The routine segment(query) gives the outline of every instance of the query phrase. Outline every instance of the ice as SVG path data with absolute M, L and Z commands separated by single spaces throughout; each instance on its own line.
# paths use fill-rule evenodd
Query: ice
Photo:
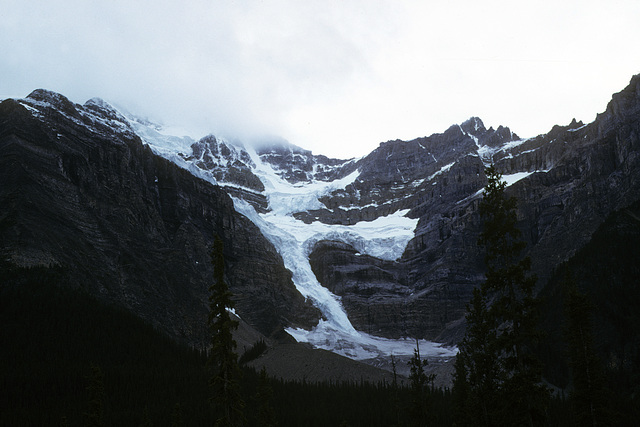
M 282 222 L 280 216 L 271 213 L 264 215 L 259 215 L 248 202 L 234 197 L 234 203 L 236 210 L 244 215 L 260 228 L 263 234 L 275 247 L 283 258 L 284 265 L 292 274 L 292 279 L 299 292 L 306 298 L 311 299 L 315 306 L 319 308 L 333 328 L 345 334 L 356 334 L 355 330 L 351 324 L 338 298 L 318 282 L 311 268 L 304 246 L 303 239 L 291 233 L 291 227 L 281 227 Z
M 312 300 L 325 317 L 311 330 L 289 328 L 285 330 L 299 342 L 307 342 L 318 348 L 326 349 L 345 356 L 359 360 L 392 355 L 411 355 L 416 342 L 411 339 L 392 340 L 373 336 L 356 330 L 349 320 L 339 298 L 319 283 L 310 266 L 308 255 L 316 241 L 329 239 L 342 241 L 351 244 L 362 253 L 390 260 L 399 258 L 413 235 L 417 221 L 403 216 L 408 211 L 400 211 L 392 215 L 369 222 L 360 222 L 352 226 L 328 225 L 320 223 L 306 224 L 289 216 L 283 216 L 272 212 L 265 214 L 258 214 L 250 204 L 240 199 L 234 198 L 235 208 L 254 222 L 282 256 L 286 268 L 292 272 L 292 280 L 302 295 Z M 420 345 L 426 355 L 433 357 L 449 357 L 455 355 L 456 348 L 446 348 L 428 341 L 421 341 Z
M 130 125 L 142 140 L 150 146 L 152 150 L 163 157 L 172 157 L 179 153 L 191 153 L 191 146 L 195 141 L 191 138 L 187 136 L 180 137 L 169 134 L 161 133 L 155 129 L 133 120 L 129 120 Z
M 437 171 L 426 179 L 429 181 L 432 180 L 432 179 L 441 174 L 448 171 L 455 163 L 456 162 L 452 162 L 442 167 Z
M 274 246 L 283 258 L 285 267 L 292 272 L 292 280 L 301 294 L 312 301 L 325 317 L 311 330 L 288 328 L 287 332 L 299 342 L 307 342 L 318 348 L 326 349 L 351 358 L 360 360 L 392 355 L 411 355 L 416 344 L 413 339 L 392 340 L 373 336 L 356 330 L 348 318 L 339 298 L 319 283 L 309 264 L 309 255 L 316 243 L 322 240 L 336 240 L 350 244 L 360 253 L 392 261 L 401 257 L 408 243 L 414 235 L 418 220 L 406 216 L 409 210 L 400 210 L 388 216 L 380 217 L 373 221 L 362 221 L 352 225 L 331 225 L 318 222 L 307 224 L 293 217 L 293 213 L 311 209 L 325 208 L 318 198 L 334 190 L 344 188 L 358 179 L 360 172 L 356 171 L 342 179 L 331 182 L 314 182 L 294 185 L 282 180 L 271 166 L 262 162 L 255 152 L 248 150 L 256 166 L 254 172 L 264 183 L 271 212 L 259 215 L 250 204 L 243 200 L 234 197 L 235 208 L 259 227 L 263 234 Z M 424 341 L 420 344 L 426 355 L 433 357 L 448 357 L 456 354 L 456 348 L 446 348 L 432 342 Z
M 328 350 L 356 360 L 362 360 L 388 356 L 411 356 L 416 346 L 416 341 L 410 338 L 394 339 L 389 339 L 375 336 L 358 331 L 349 334 L 335 328 L 328 321 L 323 320 L 311 331 L 300 329 L 288 328 L 286 331 L 299 342 L 307 342 L 318 348 Z M 419 340 L 420 351 L 423 356 L 441 358 L 454 357 L 457 353 L 457 347 L 445 347 L 440 344 L 425 340 Z
M 285 266 L 292 274 L 292 281 L 300 293 L 311 301 L 322 312 L 323 318 L 312 330 L 288 328 L 287 332 L 299 342 L 307 342 L 318 348 L 325 349 L 358 360 L 395 355 L 412 355 L 416 340 L 407 338 L 395 340 L 377 337 L 356 330 L 351 323 L 339 298 L 318 282 L 309 262 L 309 255 L 316 243 L 323 240 L 336 240 L 349 244 L 362 254 L 393 261 L 401 257 L 409 241 L 413 238 L 418 219 L 406 217 L 408 210 L 400 210 L 372 221 L 362 221 L 352 225 L 331 225 L 318 222 L 308 224 L 294 218 L 293 213 L 326 208 L 318 199 L 337 189 L 343 189 L 357 180 L 360 174 L 357 170 L 344 178 L 330 182 L 320 181 L 292 184 L 282 179 L 270 164 L 264 163 L 252 147 L 245 147 L 253 162 L 253 172 L 263 182 L 270 211 L 263 214 L 257 213 L 252 205 L 240 198 L 233 198 L 235 209 L 253 222 L 274 246 L 281 256 Z M 189 154 L 194 140 L 188 137 L 179 137 L 166 134 L 157 128 L 131 119 L 130 124 L 144 141 L 158 154 L 172 161 L 195 175 L 215 184 L 226 186 L 223 182 L 218 183 L 211 174 L 197 167 L 178 153 Z M 449 357 L 455 355 L 457 349 L 442 347 L 438 344 L 421 340 L 420 345 L 422 353 L 430 357 Z M 452 166 L 447 165 L 441 172 Z
M 513 174 L 503 175 L 502 178 L 503 181 L 506 181 L 506 186 L 509 186 L 527 177 L 533 173 L 535 172 L 519 172 Z

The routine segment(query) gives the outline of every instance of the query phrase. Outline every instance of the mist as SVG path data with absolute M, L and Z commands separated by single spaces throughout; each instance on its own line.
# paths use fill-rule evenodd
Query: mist
M 409 139 L 441 131 L 472 116 L 480 116 L 487 126 L 507 125 L 521 136 L 534 136 L 573 119 L 592 121 L 605 107 L 613 92 L 621 90 L 640 69 L 640 60 L 635 43 L 640 37 L 640 28 L 633 22 L 640 14 L 640 3 L 628 1 L 596 2 L 537 2 L 531 6 L 502 1 L 430 4 L 426 2 L 250 1 L 190 1 L 91 2 L 70 0 L 58 2 L 0 0 L 3 16 L 0 26 L 0 98 L 23 97 L 38 87 L 58 91 L 79 104 L 97 96 L 155 121 L 183 128 L 194 137 L 210 133 L 247 139 L 276 135 L 316 153 L 345 158 L 366 154 L 388 139 Z

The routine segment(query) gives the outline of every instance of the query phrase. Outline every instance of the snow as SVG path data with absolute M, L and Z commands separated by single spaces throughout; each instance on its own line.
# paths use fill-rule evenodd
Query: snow
M 400 210 L 390 215 L 371 221 L 361 221 L 352 225 L 331 225 L 318 222 L 307 224 L 294 218 L 292 213 L 325 207 L 318 199 L 329 192 L 344 188 L 355 181 L 359 175 L 358 170 L 341 179 L 330 182 L 318 182 L 291 184 L 281 179 L 270 165 L 263 163 L 257 154 L 247 149 L 256 166 L 254 172 L 263 182 L 271 211 L 264 214 L 258 214 L 250 204 L 243 200 L 234 197 L 235 208 L 259 227 L 263 234 L 274 246 L 282 257 L 286 268 L 292 272 L 292 280 L 301 294 L 312 301 L 321 311 L 324 318 L 311 330 L 288 328 L 287 332 L 299 342 L 307 342 L 318 348 L 329 350 L 354 359 L 364 359 L 391 355 L 411 355 L 415 346 L 415 341 L 410 339 L 392 340 L 373 336 L 356 330 L 349 320 L 339 298 L 319 283 L 311 268 L 308 257 L 317 242 L 323 240 L 338 240 L 351 245 L 361 254 L 365 254 L 392 261 L 401 257 L 409 241 L 413 238 L 418 220 L 406 216 L 409 210 Z M 427 355 L 437 357 L 455 356 L 456 348 L 445 348 L 431 342 L 423 341 L 421 345 Z
M 328 321 L 322 320 L 311 332 L 298 328 L 288 328 L 286 331 L 299 342 L 308 342 L 315 347 L 331 351 L 356 360 L 362 360 L 371 359 L 382 356 L 411 356 L 416 346 L 416 341 L 410 338 L 396 339 L 390 339 L 378 337 L 358 331 L 350 334 L 335 328 Z M 440 344 L 425 340 L 419 340 L 421 355 L 430 357 L 443 358 L 454 357 L 457 353 L 457 347 L 445 347 Z
M 577 128 L 573 129 L 568 129 L 569 132 L 575 132 L 581 130 L 587 126 L 587 124 L 585 124 Z
M 247 151 L 255 165 L 253 172 L 263 183 L 269 204 L 274 214 L 284 216 L 290 215 L 295 212 L 326 208 L 318 199 L 318 198 L 335 190 L 344 188 L 355 181 L 360 174 L 357 170 L 345 177 L 341 179 L 329 182 L 321 181 L 313 181 L 310 183 L 302 183 L 292 184 L 282 179 L 271 165 L 263 162 L 259 155 L 251 147 L 247 147 Z
M 526 138 L 522 139 L 513 141 L 510 141 L 503 145 L 503 146 L 499 149 L 504 151 L 511 150 L 519 146 L 530 140 L 532 138 Z
M 296 340 L 358 360 L 392 355 L 412 355 L 416 341 L 408 338 L 395 340 L 377 337 L 356 330 L 351 323 L 339 298 L 319 283 L 311 268 L 308 257 L 315 244 L 322 240 L 337 240 L 351 245 L 360 253 L 391 261 L 401 257 L 408 243 L 414 236 L 418 220 L 406 216 L 409 210 L 400 210 L 372 221 L 361 221 L 351 225 L 329 225 L 318 221 L 308 224 L 296 219 L 293 213 L 326 208 L 318 199 L 336 190 L 344 189 L 359 178 L 359 170 L 343 178 L 329 182 L 320 181 L 292 184 L 282 179 L 271 165 L 263 161 L 253 148 L 245 147 L 253 162 L 253 172 L 263 183 L 270 210 L 263 214 L 257 213 L 253 206 L 243 199 L 232 197 L 235 209 L 253 222 L 274 246 L 281 256 L 285 266 L 292 274 L 292 281 L 300 293 L 311 301 L 322 312 L 323 318 L 312 330 L 288 328 L 287 332 Z M 179 137 L 166 134 L 157 128 L 129 118 L 130 124 L 139 136 L 158 154 L 172 161 L 195 175 L 218 185 L 229 185 L 218 181 L 213 176 L 177 153 L 189 154 L 194 140 L 188 137 Z M 420 344 L 421 351 L 428 357 L 450 357 L 456 354 L 457 348 L 447 348 L 435 343 L 422 340 Z M 452 166 L 447 165 L 437 173 L 445 171 Z
M 40 111 L 36 108 L 30 105 L 26 102 L 23 100 L 18 100 L 19 103 L 33 114 L 34 116 L 39 117 L 40 115 Z
M 436 177 L 436 176 L 448 171 L 455 163 L 456 162 L 452 162 L 442 167 L 437 171 L 426 179 L 429 181 Z
M 149 145 L 155 153 L 160 155 L 163 157 L 172 157 L 180 153 L 191 153 L 191 145 L 196 141 L 187 136 L 180 137 L 162 133 L 151 127 L 144 125 L 138 121 L 129 119 L 129 124 L 143 141 Z
M 519 172 L 513 174 L 503 175 L 502 178 L 503 181 L 506 181 L 506 186 L 509 186 L 529 176 L 535 172 Z
M 232 314 L 237 318 L 241 320 L 241 317 L 236 313 L 235 308 L 226 308 L 226 310 L 227 312 Z

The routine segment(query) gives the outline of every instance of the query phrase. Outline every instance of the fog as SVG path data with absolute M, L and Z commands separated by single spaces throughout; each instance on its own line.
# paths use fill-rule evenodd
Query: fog
M 58 91 L 79 104 L 97 96 L 150 119 L 182 127 L 194 137 L 210 132 L 245 139 L 279 136 L 316 153 L 344 158 L 365 155 L 386 139 L 409 139 L 441 131 L 472 116 L 480 116 L 487 126 L 506 125 L 524 138 L 548 131 L 555 124 L 567 124 L 574 118 L 587 122 L 603 111 L 612 93 L 624 88 L 633 74 L 640 72 L 639 27 L 640 1 L 539 1 L 535 2 L 477 1 L 428 2 L 422 1 L 172 1 L 23 1 L 0 0 L 0 98 L 23 97 L 38 87 Z

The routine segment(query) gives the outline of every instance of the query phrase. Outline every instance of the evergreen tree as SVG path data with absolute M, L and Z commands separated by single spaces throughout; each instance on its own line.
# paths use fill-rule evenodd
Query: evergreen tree
M 459 427 L 466 426 L 471 424 L 467 417 L 469 410 L 467 407 L 469 396 L 469 383 L 467 377 L 466 365 L 462 354 L 458 353 L 454 364 L 455 370 L 453 376 L 453 381 L 452 400 L 455 425 Z
M 182 409 L 180 404 L 178 403 L 177 402 L 172 413 L 172 416 L 171 427 L 184 427 L 184 423 L 182 415 Z
M 459 347 L 459 352 L 456 358 L 456 366 L 454 388 L 455 403 L 458 408 L 458 417 L 461 425 L 494 425 L 493 419 L 498 411 L 500 400 L 498 394 L 500 383 L 501 360 L 497 355 L 498 351 L 496 347 L 496 327 L 488 316 L 486 293 L 481 289 L 474 289 L 472 298 L 467 307 L 467 328 L 465 336 Z
M 144 411 L 143 412 L 143 419 L 141 425 L 140 423 L 140 427 L 152 427 L 153 425 L 148 407 L 145 407 Z
M 88 427 L 100 427 L 104 425 L 103 419 L 104 417 L 104 380 L 102 371 L 99 366 L 93 365 L 91 368 L 91 374 L 88 378 L 89 382 L 87 389 L 89 399 L 88 406 L 88 411 L 84 413 L 85 423 Z
M 547 390 L 541 383 L 541 368 L 532 351 L 538 337 L 536 327 L 536 313 L 537 301 L 533 294 L 536 278 L 528 274 L 531 263 L 529 257 L 521 258 L 520 254 L 526 245 L 520 238 L 520 232 L 517 228 L 516 198 L 506 198 L 504 191 L 506 184 L 492 164 L 485 170 L 488 180 L 484 196 L 478 209 L 485 222 L 478 242 L 485 248 L 486 279 L 480 289 L 476 289 L 468 306 L 467 323 L 467 332 L 460 346 L 459 356 L 463 365 L 458 367 L 457 395 L 462 396 L 461 386 L 467 387 L 464 408 L 468 417 L 481 425 L 535 425 L 543 422 L 548 396 Z
M 520 254 L 526 245 L 520 238 L 520 231 L 516 228 L 517 218 L 515 211 L 517 200 L 513 197 L 508 198 L 503 194 L 507 183 L 501 180 L 501 174 L 491 165 L 486 171 L 488 182 L 483 200 L 480 205 L 480 212 L 485 220 L 479 242 L 485 246 L 486 281 L 481 285 L 488 295 L 492 296 L 493 302 L 488 311 L 488 318 L 497 326 L 496 337 L 496 345 L 501 362 L 501 399 L 504 404 L 502 415 L 507 424 L 514 422 L 532 425 L 543 420 L 548 393 L 541 383 L 541 370 L 532 348 L 539 336 L 536 328 L 537 314 L 536 310 L 538 303 L 533 294 L 536 281 L 535 276 L 528 276 L 532 260 L 528 257 L 520 258 Z
M 412 398 L 411 401 L 410 412 L 412 425 L 417 426 L 423 426 L 427 424 L 428 410 L 428 383 L 435 379 L 435 374 L 426 375 L 424 368 L 428 365 L 427 359 L 421 359 L 418 341 L 416 339 L 416 347 L 414 350 L 414 356 L 409 360 L 408 364 L 410 368 L 410 373 L 409 378 Z
M 237 345 L 231 333 L 238 328 L 239 322 L 231 318 L 229 312 L 234 306 L 232 299 L 232 295 L 224 278 L 224 257 L 222 240 L 216 235 L 212 252 L 212 262 L 214 270 L 214 282 L 209 288 L 210 313 L 208 319 L 208 324 L 211 335 L 211 349 L 209 354 L 208 363 L 213 372 L 210 382 L 213 392 L 212 400 L 220 415 L 215 426 L 241 426 L 244 422 L 243 408 L 244 402 L 241 396 L 239 379 L 241 374 L 235 349 Z
M 605 416 L 606 400 L 603 369 L 594 349 L 591 327 L 591 314 L 593 307 L 587 296 L 579 291 L 576 283 L 568 273 L 565 282 L 565 313 L 567 320 L 565 332 L 569 349 L 570 365 L 573 376 L 573 390 L 570 395 L 575 415 L 576 425 L 583 426 L 591 426 L 604 425 L 608 417 Z
M 263 427 L 272 427 L 276 426 L 275 412 L 272 404 L 273 392 L 265 368 L 263 367 L 260 372 L 259 380 L 256 398 L 258 405 L 257 415 L 258 417 L 258 424 Z
M 393 379 L 391 386 L 391 401 L 393 410 L 394 418 L 394 426 L 400 426 L 400 399 L 398 390 L 397 369 L 395 358 L 392 353 L 391 360 Z

